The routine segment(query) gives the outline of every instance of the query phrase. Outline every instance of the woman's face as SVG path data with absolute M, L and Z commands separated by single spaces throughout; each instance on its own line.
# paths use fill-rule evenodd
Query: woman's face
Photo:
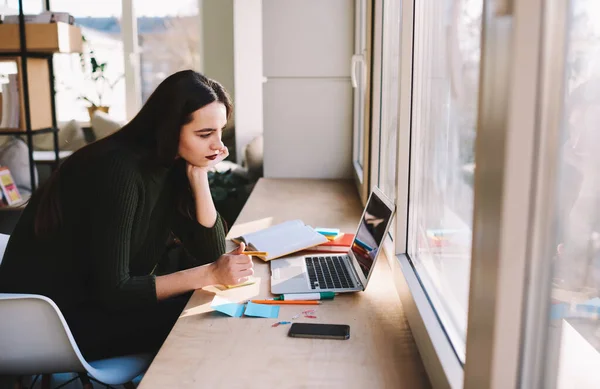
M 192 165 L 200 167 L 205 167 L 214 165 L 226 151 L 225 145 L 221 142 L 222 131 L 227 122 L 227 118 L 225 105 L 220 102 L 216 101 L 199 109 L 192 113 L 192 121 L 182 127 L 179 142 L 178 155 Z

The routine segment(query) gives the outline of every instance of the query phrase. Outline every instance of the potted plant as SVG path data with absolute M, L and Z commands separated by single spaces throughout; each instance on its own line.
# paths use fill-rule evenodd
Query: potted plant
M 230 226 L 234 223 L 236 219 L 253 189 L 255 183 L 243 176 L 234 173 L 230 168 L 224 171 L 210 171 L 208 175 L 211 193 L 216 209 Z
M 108 113 L 110 108 L 106 103 L 105 99 L 107 93 L 112 92 L 116 84 L 120 81 L 123 76 L 121 73 L 115 80 L 110 80 L 107 75 L 107 62 L 100 62 L 93 49 L 89 45 L 84 35 L 82 37 L 84 46 L 90 49 L 80 54 L 81 67 L 87 82 L 91 82 L 92 87 L 84 91 L 81 91 L 79 98 L 89 103 L 88 112 L 91 120 L 94 114 L 98 110 Z

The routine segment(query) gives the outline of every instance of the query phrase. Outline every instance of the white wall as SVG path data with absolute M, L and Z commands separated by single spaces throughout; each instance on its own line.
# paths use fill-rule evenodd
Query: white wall
M 234 0 L 233 9 L 234 39 L 234 74 L 235 96 L 235 117 L 236 151 L 237 161 L 242 161 L 244 147 L 252 140 L 263 132 L 263 100 L 262 96 L 263 72 L 262 21 L 262 0 Z
M 352 107 L 352 92 L 350 84 L 342 79 L 281 78 L 269 80 L 264 89 L 265 135 L 264 139 L 265 161 L 264 171 L 265 177 L 306 178 L 351 178 L 351 158 L 352 122 L 351 109 L 340 109 L 340 107 Z
M 351 178 L 352 92 L 350 81 L 350 65 L 354 40 L 354 0 L 263 0 L 263 51 L 264 73 L 267 81 L 263 88 L 264 108 L 264 142 L 265 158 L 264 173 L 266 177 Z

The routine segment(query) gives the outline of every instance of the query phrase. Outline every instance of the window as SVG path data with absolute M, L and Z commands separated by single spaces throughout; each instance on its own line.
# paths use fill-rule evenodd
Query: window
M 146 101 L 155 88 L 169 75 L 178 71 L 187 69 L 200 70 L 200 38 L 198 8 L 199 1 L 195 0 L 178 0 L 162 3 L 158 3 L 144 12 L 144 7 L 140 8 L 137 19 L 138 39 L 141 52 L 141 80 L 142 102 Z
M 577 0 L 571 2 L 566 33 L 566 59 L 563 91 L 565 96 L 563 101 L 560 155 L 558 166 L 549 167 L 558 172 L 557 201 L 553 219 L 558 229 L 550 251 L 555 255 L 549 259 L 554 265 L 551 295 L 551 315 L 545 359 L 547 377 L 545 387 L 570 388 L 585 388 L 600 387 L 597 368 L 600 364 L 600 260 L 600 137 L 600 27 L 600 4 L 595 0 Z
M 22 0 L 23 8 L 23 14 L 35 14 L 41 12 L 43 9 L 43 4 L 41 0 Z M 19 14 L 19 4 L 18 0 L 0 0 L 0 10 L 4 8 L 8 10 L 7 14 Z
M 385 1 L 384 20 L 380 137 L 371 139 L 380 143 L 379 169 L 375 178 L 383 188 L 395 185 L 399 219 L 395 236 L 397 260 L 390 264 L 404 275 L 397 287 L 433 386 L 497 387 L 600 388 L 596 367 L 600 366 L 600 133 L 600 3 L 595 0 L 544 2 L 526 6 L 518 2 L 485 2 L 481 0 L 415 0 L 401 2 L 399 112 L 395 112 L 394 43 L 393 1 Z M 475 139 L 478 143 L 477 182 L 475 178 Z M 386 164 L 393 156 L 400 162 L 396 165 Z M 398 132 L 394 134 L 394 120 L 398 121 Z M 408 210 L 408 221 L 401 218 Z
M 473 172 L 479 76 L 482 0 L 422 0 L 415 3 L 411 152 L 408 253 L 426 292 L 459 358 L 464 361 L 468 304 L 473 207 Z
M 54 56 L 57 121 L 62 122 L 74 119 L 83 122 L 89 122 L 89 116 L 87 108 L 92 104 L 108 106 L 110 116 L 116 120 L 124 121 L 126 117 L 125 110 L 125 91 L 123 45 L 121 35 L 121 0 L 91 1 L 83 2 L 76 0 L 51 0 L 51 9 L 55 11 L 70 12 L 75 18 L 75 23 L 81 26 L 85 42 L 83 56 L 72 54 L 62 54 Z M 106 63 L 105 79 L 94 81 L 91 76 L 91 62 L 92 54 L 99 64 Z
M 52 0 L 52 10 L 69 12 L 75 16 L 77 24 L 82 25 L 82 31 L 87 43 L 83 62 L 76 56 L 55 56 L 57 115 L 59 122 L 75 119 L 85 122 L 89 120 L 87 108 L 91 103 L 110 106 L 110 114 L 115 120 L 124 121 L 139 109 L 139 90 L 135 81 L 130 79 L 128 83 L 125 77 L 134 77 L 138 72 L 141 79 L 141 102 L 144 103 L 160 82 L 169 75 L 179 70 L 188 69 L 200 70 L 200 22 L 198 14 L 198 0 L 178 0 L 165 3 L 128 0 L 125 4 L 120 0 L 82 3 L 76 0 Z M 125 68 L 125 50 L 121 19 L 123 5 L 132 6 L 137 18 L 138 43 L 139 49 L 131 49 L 132 45 L 127 45 L 131 59 L 128 63 L 129 72 Z M 107 63 L 106 82 L 90 81 L 90 55 L 92 50 L 99 63 Z M 125 31 L 134 47 L 136 42 L 125 27 Z M 140 53 L 140 67 L 133 59 Z

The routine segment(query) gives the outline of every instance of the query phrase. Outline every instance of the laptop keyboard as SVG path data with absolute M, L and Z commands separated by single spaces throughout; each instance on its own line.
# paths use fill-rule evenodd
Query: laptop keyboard
M 343 257 L 339 256 L 316 256 L 312 257 L 305 257 L 306 266 L 312 290 L 313 289 L 330 289 L 349 288 L 354 286 L 347 269 L 343 262 Z

